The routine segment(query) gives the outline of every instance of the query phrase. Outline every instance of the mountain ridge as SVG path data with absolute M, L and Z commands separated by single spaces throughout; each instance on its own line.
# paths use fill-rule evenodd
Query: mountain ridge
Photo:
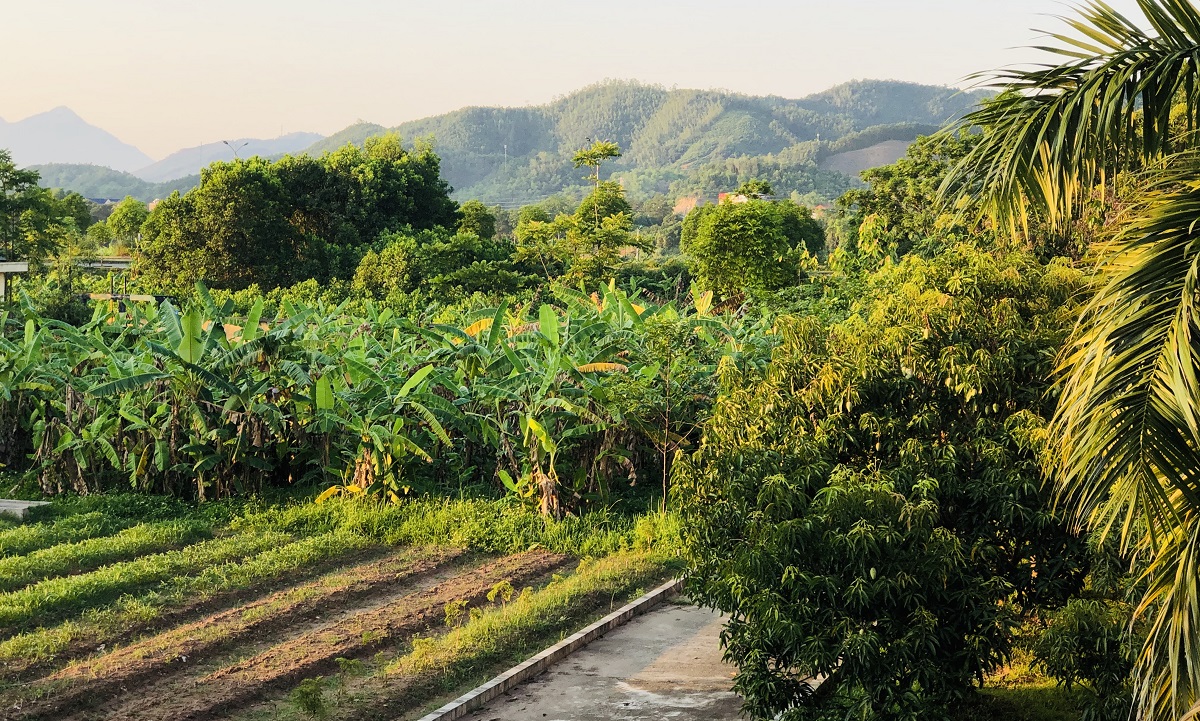
M 348 142 L 362 145 L 369 136 L 396 131 L 407 142 L 429 137 L 443 162 L 443 172 L 460 196 L 495 202 L 533 201 L 566 188 L 581 188 L 586 184 L 571 164 L 572 153 L 595 137 L 619 142 L 625 154 L 605 168 L 637 193 L 678 193 L 729 190 L 746 177 L 764 169 L 781 191 L 830 195 L 841 190 L 820 165 L 834 142 L 851 135 L 883 127 L 905 127 L 913 130 L 904 140 L 914 140 L 920 130 L 939 127 L 962 116 L 987 95 L 946 87 L 887 80 L 854 80 L 796 100 L 777 96 L 754 96 L 722 90 L 669 89 L 628 80 L 596 83 L 542 105 L 516 107 L 472 106 L 388 128 L 360 121 L 307 148 L 309 155 L 330 151 Z
M 283 151 L 318 155 L 389 132 L 398 132 L 408 145 L 429 141 L 442 159 L 443 176 L 455 187 L 457 199 L 474 198 L 510 206 L 536 202 L 556 194 L 581 195 L 589 183 L 571 162 L 574 152 L 595 138 L 618 141 L 625 155 L 603 167 L 603 176 L 619 180 L 632 195 L 707 196 L 733 189 L 751 177 L 769 181 L 778 193 L 796 195 L 812 205 L 829 202 L 856 183 L 850 175 L 864 164 L 892 157 L 909 142 L 963 115 L 987 95 L 982 93 L 899 81 L 855 80 L 800 99 L 749 95 L 721 90 L 674 89 L 621 80 L 596 83 L 542 105 L 513 107 L 472 106 L 388 128 L 361 120 L 304 148 Z M 171 179 L 166 176 L 187 170 L 189 152 L 201 162 L 209 150 L 233 155 L 224 145 L 210 144 L 173 153 L 176 171 L 169 171 L 168 159 L 124 173 L 77 163 L 39 164 L 47 184 L 80 192 L 88 197 L 122 197 L 127 194 L 149 201 L 173 189 L 185 190 L 198 181 L 195 167 L 185 178 Z M 881 143 L 887 144 L 876 152 L 860 153 L 846 162 L 829 162 L 831 156 L 865 149 Z
M 166 197 L 175 191 L 185 192 L 198 185 L 200 176 L 196 174 L 159 183 L 148 182 L 130 173 L 98 165 L 59 163 L 27 166 L 29 170 L 39 172 L 41 186 L 77 192 L 87 198 L 98 201 L 109 200 L 118 200 L 128 196 L 147 202 Z
M 0 148 L 6 148 L 11 152 L 15 163 L 21 166 L 62 162 L 90 163 L 127 171 L 152 163 L 152 159 L 133 145 L 126 143 L 102 128 L 89 123 L 67 106 L 59 106 L 17 121 L 0 121 Z
M 322 134 L 307 132 L 293 132 L 272 139 L 240 138 L 227 142 L 215 142 L 178 150 L 162 159 L 132 172 L 138 178 L 153 183 L 164 183 L 197 174 L 200 169 L 216 161 L 229 161 L 239 157 L 249 157 L 253 156 L 274 157 L 301 151 L 324 138 Z

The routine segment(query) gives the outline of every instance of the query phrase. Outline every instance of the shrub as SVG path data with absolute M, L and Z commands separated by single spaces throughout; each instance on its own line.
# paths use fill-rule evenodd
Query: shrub
M 1086 569 L 1083 543 L 1070 536 L 1043 496 L 1038 453 L 1049 405 L 1047 381 L 1056 351 L 1075 319 L 1067 299 L 1082 281 L 1080 275 L 1024 255 L 1002 256 L 963 245 L 929 262 L 913 256 L 874 275 L 853 316 L 830 325 L 811 317 L 779 320 L 782 342 L 763 374 L 723 364 L 723 391 L 698 451 L 677 466 L 676 497 L 681 506 L 692 597 L 731 614 L 725 635 L 729 655 L 740 663 L 735 685 L 753 715 L 847 713 L 874 718 L 915 718 L 940 714 L 1008 655 L 1010 628 L 1034 605 L 1061 603 L 1081 586 Z M 807 678 L 824 679 L 814 691 Z
M 1047 626 L 1034 643 L 1033 650 L 1038 664 L 1054 679 L 1069 688 L 1079 686 L 1086 690 L 1083 706 L 1083 721 L 1126 721 L 1132 714 L 1132 676 L 1135 644 L 1131 643 L 1128 631 L 1132 610 L 1127 604 L 1104 600 L 1072 599 L 1063 609 L 1050 615 Z

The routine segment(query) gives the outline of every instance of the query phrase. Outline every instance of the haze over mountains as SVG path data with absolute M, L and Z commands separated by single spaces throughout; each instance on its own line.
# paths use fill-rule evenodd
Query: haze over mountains
M 571 166 L 572 153 L 593 139 L 611 139 L 622 145 L 623 157 L 605 166 L 604 175 L 619 178 L 631 193 L 703 194 L 726 190 L 751 177 L 769 180 L 779 192 L 811 196 L 814 203 L 835 197 L 854 183 L 850 176 L 867 167 L 894 161 L 917 135 L 929 133 L 967 112 L 984 96 L 955 89 L 891 81 L 854 81 L 797 101 L 771 96 L 748 96 L 725 91 L 676 90 L 624 81 L 610 81 L 593 85 L 544 105 L 528 107 L 472 107 L 387 128 L 371 123 L 357 123 L 327 138 L 311 133 L 295 133 L 272 140 L 231 140 L 241 157 L 303 152 L 318 154 L 394 130 L 409 145 L 429 141 L 442 159 L 443 174 L 456 189 L 455 196 L 513 205 L 534 202 L 561 191 L 575 192 L 584 186 L 583 172 Z M 220 142 L 182 150 L 156 163 L 137 164 L 141 152 L 84 123 L 66 109 L 43 115 L 67 114 L 78 122 L 46 126 L 76 138 L 51 161 L 32 163 L 42 173 L 43 185 L 73 189 L 89 197 L 112 198 L 130 194 L 147 200 L 196 185 L 199 170 L 213 161 L 233 159 L 233 150 Z M 52 145 L 55 133 L 40 129 L 26 135 Z M 25 139 L 18 159 L 32 157 L 35 143 Z M 119 157 L 113 143 L 133 151 Z M 0 147 L 17 147 L 0 134 Z
M 0 148 L 9 149 L 17 165 L 43 169 L 43 184 L 78 191 L 91 198 L 118 198 L 127 195 L 150 199 L 164 195 L 176 189 L 185 190 L 197 184 L 199 170 L 215 161 L 258 155 L 272 157 L 302 151 L 324 137 L 315 133 L 298 132 L 267 140 L 243 138 L 224 143 L 211 143 L 178 151 L 157 162 L 135 147 L 122 141 L 106 131 L 89 123 L 68 108 L 61 107 L 15 122 L 0 121 Z
M 250 157 L 255 156 L 272 157 L 304 150 L 325 137 L 317 133 L 295 132 L 268 140 L 241 138 L 226 142 L 216 142 L 178 151 L 157 162 L 137 170 L 133 174 L 143 180 L 155 183 L 165 182 L 197 174 L 200 169 L 216 161 L 228 161 L 238 157 Z
M 16 122 L 8 122 L 0 118 L 0 147 L 11 151 L 15 163 L 22 166 L 52 163 L 90 164 L 104 166 L 123 171 L 129 171 L 149 165 L 153 160 L 134 146 L 123 142 L 103 129 L 91 125 L 67 107 L 59 107 Z

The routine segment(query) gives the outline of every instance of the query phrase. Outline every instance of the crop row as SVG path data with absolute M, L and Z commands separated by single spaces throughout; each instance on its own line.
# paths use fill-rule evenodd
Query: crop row
M 155 524 L 138 525 L 108 537 L 92 538 L 74 543 L 56 545 L 24 555 L 0 559 L 0 593 L 12 591 L 46 579 L 89 571 L 104 565 L 162 551 L 189 543 L 211 534 L 203 524 L 192 521 L 174 521 Z
M 125 594 L 169 578 L 202 572 L 231 560 L 245 558 L 290 541 L 292 537 L 280 532 L 266 532 L 255 534 L 242 534 L 206 541 L 178 550 L 145 556 L 129 561 L 118 563 L 84 574 L 49 579 L 16 591 L 0 594 L 0 627 L 11 633 L 36 622 L 41 624 L 109 602 Z
M 236 548 L 251 538 L 270 540 L 265 549 L 247 558 L 234 558 L 220 562 L 216 557 L 223 554 L 208 554 L 211 562 L 193 575 L 170 576 L 157 587 L 138 596 L 127 596 L 108 606 L 98 607 L 99 599 L 82 602 L 92 608 L 79 616 L 54 625 L 25 632 L 0 642 L 0 666 L 10 673 L 18 673 L 32 665 L 45 662 L 64 653 L 69 656 L 71 649 L 91 649 L 108 643 L 138 629 L 154 625 L 167 615 L 193 607 L 222 593 L 262 585 L 282 577 L 318 567 L 322 563 L 368 547 L 371 541 L 360 535 L 346 532 L 330 532 L 283 544 L 279 535 L 244 534 L 220 541 L 223 553 L 232 550 L 234 555 L 242 555 Z M 111 598 L 113 589 L 100 585 L 101 597 Z M 265 543 L 257 542 L 249 545 L 259 549 Z
M 0 531 L 0 558 L 21 555 L 60 544 L 64 544 L 108 536 L 132 524 L 132 521 L 115 518 L 108 514 L 97 511 L 67 516 L 54 522 L 43 522 L 20 525 Z
M 464 603 L 447 606 L 445 622 L 451 625 L 450 632 L 414 639 L 410 650 L 389 662 L 345 663 L 333 677 L 304 680 L 293 699 L 304 698 L 303 712 L 334 720 L 372 718 L 382 707 L 398 718 L 435 698 L 460 690 L 462 685 L 476 682 L 515 662 L 536 654 L 552 641 L 574 631 L 598 615 L 602 615 L 627 599 L 667 578 L 673 565 L 669 557 L 655 552 L 616 553 L 594 561 L 585 561 L 573 572 L 555 576 L 552 582 L 540 588 L 520 590 L 521 584 L 496 584 L 486 598 L 491 602 L 468 611 Z
M 601 556 L 623 549 L 647 549 L 670 555 L 679 543 L 678 519 L 669 514 L 651 514 L 635 519 L 599 511 L 550 523 L 517 502 L 439 499 L 411 500 L 397 506 L 347 499 L 316 505 L 309 503 L 284 504 L 243 513 L 230 524 L 237 536 L 109 567 L 96 572 L 46 581 L 18 592 L 0 595 L 0 618 L 27 629 L 0 642 L 0 664 L 5 676 L 19 675 L 27 668 L 77 656 L 80 649 L 93 649 L 140 629 L 159 625 L 172 616 L 225 593 L 254 588 L 319 568 L 321 563 L 378 545 L 398 546 L 415 545 L 450 546 L 506 554 L 537 547 L 578 556 Z M 221 554 L 208 554 L 209 563 L 183 563 L 184 556 L 217 546 Z M 165 565 L 182 570 L 163 576 Z M 251 539 L 280 539 L 275 545 Z M 253 554 L 251 546 L 266 549 Z M 34 621 L 43 628 L 28 629 Z M 166 565 L 163 556 L 176 560 Z

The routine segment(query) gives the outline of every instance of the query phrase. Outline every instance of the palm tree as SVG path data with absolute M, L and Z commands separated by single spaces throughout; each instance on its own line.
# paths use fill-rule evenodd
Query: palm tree
M 983 138 L 949 176 L 942 192 L 975 196 L 998 226 L 1019 233 L 1035 228 L 1067 230 L 1089 198 L 1110 197 L 1116 177 L 1134 178 L 1135 199 L 1119 213 L 1111 239 L 1099 248 L 1099 290 L 1087 308 L 1061 361 L 1062 395 L 1052 428 L 1051 467 L 1060 499 L 1082 529 L 1119 538 L 1134 561 L 1147 591 L 1135 611 L 1148 633 L 1137 663 L 1135 690 L 1140 718 L 1159 720 L 1200 717 L 1200 142 L 1200 12 L 1189 0 L 1137 0 L 1144 17 L 1132 21 L 1098 0 L 1083 5 L 1068 23 L 1073 34 L 1051 34 L 1056 63 L 1000 72 L 994 78 L 1001 95 L 967 118 L 964 127 L 983 127 Z

